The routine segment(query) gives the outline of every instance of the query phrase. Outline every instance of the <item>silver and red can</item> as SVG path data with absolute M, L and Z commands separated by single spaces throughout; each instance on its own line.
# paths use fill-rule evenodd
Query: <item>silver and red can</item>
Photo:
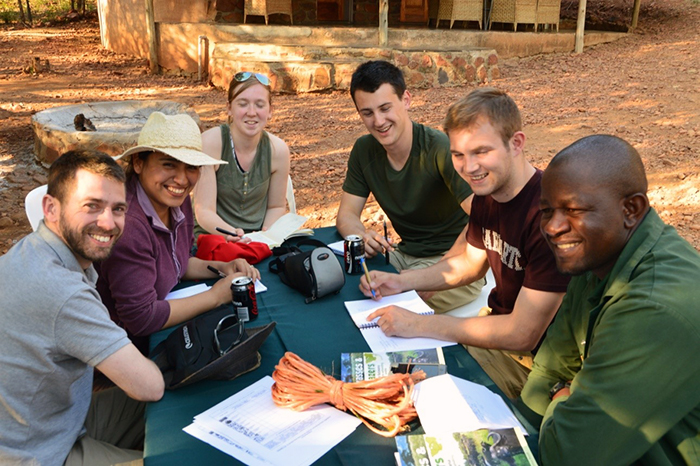
M 233 280 L 231 285 L 233 306 L 239 318 L 242 322 L 246 322 L 254 320 L 258 317 L 258 311 L 254 283 L 252 278 L 248 277 L 238 277 Z
M 358 235 L 350 235 L 345 238 L 344 245 L 344 257 L 345 271 L 349 274 L 359 274 L 363 272 L 361 261 L 361 259 L 365 257 L 365 250 L 363 238 Z

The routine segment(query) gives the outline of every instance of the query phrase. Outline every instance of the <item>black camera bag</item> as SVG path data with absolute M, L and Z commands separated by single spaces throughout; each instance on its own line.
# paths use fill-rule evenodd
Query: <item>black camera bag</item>
M 283 283 L 299 291 L 306 297 L 305 301 L 307 304 L 317 299 L 332 293 L 338 293 L 345 283 L 345 276 L 342 266 L 336 258 L 333 252 L 322 242 L 314 239 L 304 239 L 293 245 L 286 242 L 272 250 L 274 258 L 269 265 L 269 270 L 278 275 Z M 314 246 L 312 250 L 303 251 L 299 246 Z

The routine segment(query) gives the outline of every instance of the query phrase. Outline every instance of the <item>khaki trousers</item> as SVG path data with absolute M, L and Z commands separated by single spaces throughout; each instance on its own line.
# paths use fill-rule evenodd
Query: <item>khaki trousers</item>
M 499 388 L 512 400 L 517 399 L 523 388 L 531 371 L 533 362 L 533 356 L 531 352 L 518 352 L 502 350 L 478 348 L 464 345 L 470 354 Z M 479 312 L 478 316 L 485 316 L 491 314 L 491 308 L 485 307 Z
M 87 433 L 76 441 L 65 462 L 65 466 L 98 466 L 125 465 L 134 466 L 143 464 L 143 444 L 145 432 L 144 412 L 146 404 L 129 398 L 120 388 L 114 387 L 94 393 L 85 423 Z
M 437 292 L 430 298 L 425 301 L 437 314 L 444 313 L 451 310 L 474 301 L 478 296 L 486 282 L 484 278 L 465 286 Z M 438 255 L 426 257 L 417 257 L 406 254 L 396 249 L 390 253 L 390 264 L 400 271 L 411 269 L 419 269 L 428 267 L 439 261 L 443 255 Z

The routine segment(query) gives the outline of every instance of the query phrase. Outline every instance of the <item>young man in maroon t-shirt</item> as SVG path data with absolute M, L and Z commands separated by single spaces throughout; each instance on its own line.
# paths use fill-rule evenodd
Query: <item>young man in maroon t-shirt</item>
M 427 268 L 405 271 L 400 274 L 371 272 L 371 284 L 378 297 L 406 290 L 432 291 L 447 289 L 470 283 L 483 277 L 490 266 L 497 282 L 488 299 L 489 308 L 482 310 L 478 317 L 460 318 L 445 315 L 421 316 L 396 306 L 381 309 L 369 316 L 368 320 L 379 317 L 378 324 L 387 335 L 407 337 L 425 336 L 462 343 L 501 389 L 511 398 L 517 397 L 527 378 L 533 353 L 558 309 L 569 279 L 557 272 L 553 256 L 539 231 L 540 217 L 539 207 L 541 171 L 535 169 L 526 159 L 523 152 L 525 141 L 520 114 L 516 104 L 507 94 L 492 88 L 482 88 L 472 92 L 449 108 L 444 124 L 445 131 L 449 135 L 453 163 L 457 172 L 468 182 L 475 194 L 471 209 L 471 219 L 468 225 L 466 249 L 450 251 L 443 260 Z M 361 287 L 366 296 L 372 296 L 366 280 L 362 278 Z

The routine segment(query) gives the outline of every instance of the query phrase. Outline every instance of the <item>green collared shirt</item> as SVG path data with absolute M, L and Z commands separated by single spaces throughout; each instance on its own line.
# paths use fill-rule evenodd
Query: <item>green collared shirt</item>
M 539 441 L 540 459 L 544 465 L 621 465 L 636 464 L 655 465 L 700 464 L 700 274 L 700 255 L 668 225 L 652 209 L 632 236 L 608 276 L 601 281 L 590 272 L 572 279 L 560 309 L 535 359 L 535 365 L 522 394 L 522 400 L 527 407 L 543 417 Z M 549 401 L 549 390 L 559 380 L 572 380 L 571 395 Z

